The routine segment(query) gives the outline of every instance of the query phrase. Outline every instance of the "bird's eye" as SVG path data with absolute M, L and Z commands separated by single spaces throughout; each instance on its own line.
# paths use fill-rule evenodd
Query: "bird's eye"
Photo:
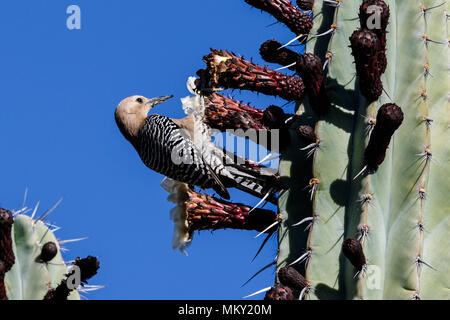
M 143 99 L 141 98 L 137 98 L 136 101 L 137 102 L 141 104 L 143 103 Z

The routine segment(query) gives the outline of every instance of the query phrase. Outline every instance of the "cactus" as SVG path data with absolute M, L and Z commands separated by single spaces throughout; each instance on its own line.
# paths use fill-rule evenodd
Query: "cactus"
M 44 219 L 53 209 L 44 214 L 40 218 L 34 219 L 37 209 L 37 205 L 31 216 L 24 215 L 28 209 L 24 208 L 16 212 L 0 209 L 0 300 L 80 300 L 79 292 L 90 291 L 98 288 L 97 286 L 85 287 L 81 286 L 77 288 L 70 289 L 68 283 L 73 272 L 73 266 L 77 266 L 81 272 L 80 281 L 84 282 L 95 274 L 99 266 L 98 259 L 91 257 L 82 260 L 78 258 L 68 267 L 61 254 L 61 245 L 68 242 L 72 242 L 77 240 L 58 241 L 53 233 L 52 226 L 45 223 Z
M 253 128 L 268 130 L 261 121 L 268 112 L 210 97 L 211 92 L 229 88 L 255 91 L 297 102 L 296 114 L 286 126 L 290 136 L 289 145 L 283 149 L 279 169 L 281 180 L 287 181 L 289 188 L 279 192 L 277 276 L 273 287 L 266 288 L 266 299 L 292 300 L 293 296 L 302 299 L 450 299 L 448 232 L 450 228 L 449 173 L 450 148 L 448 138 L 450 114 L 449 31 L 449 2 L 434 0 L 335 0 L 297 1 L 298 9 L 288 0 L 244 1 L 271 14 L 297 35 L 284 46 L 269 35 L 270 40 L 262 44 L 260 54 L 269 63 L 275 63 L 298 73 L 292 76 L 259 65 L 222 50 L 214 50 L 204 58 L 207 68 L 198 71 L 197 89 L 214 108 L 206 112 L 204 122 L 217 128 Z M 290 50 L 287 46 L 297 40 L 306 46 L 304 55 Z M 221 126 L 218 110 L 227 117 Z M 307 13 L 313 17 L 311 26 Z

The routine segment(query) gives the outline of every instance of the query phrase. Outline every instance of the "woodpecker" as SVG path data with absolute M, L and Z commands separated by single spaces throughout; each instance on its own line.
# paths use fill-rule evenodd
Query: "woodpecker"
M 172 179 L 205 189 L 212 189 L 225 199 L 231 198 L 227 188 L 235 187 L 261 198 L 265 197 L 269 202 L 277 202 L 273 196 L 274 186 L 278 180 L 277 176 L 268 171 L 251 174 L 246 170 L 241 170 L 233 163 L 229 165 L 224 163 L 223 159 L 218 158 L 207 160 L 194 142 L 194 133 L 195 122 L 194 117 L 190 115 L 182 119 L 175 119 L 155 114 L 147 115 L 152 108 L 174 96 L 164 96 L 150 99 L 143 96 L 131 96 L 121 101 L 115 111 L 115 119 L 118 127 L 123 135 L 133 146 L 143 162 L 147 167 Z M 180 161 L 180 159 L 187 159 L 190 161 Z

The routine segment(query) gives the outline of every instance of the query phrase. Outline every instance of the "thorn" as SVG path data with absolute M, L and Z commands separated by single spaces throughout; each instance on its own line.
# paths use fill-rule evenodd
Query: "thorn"
M 434 40 L 430 39 L 428 35 L 427 34 L 423 34 L 421 38 L 423 39 L 426 46 L 428 46 L 428 44 L 429 42 L 439 44 L 445 44 L 445 42 L 441 42 Z
M 445 4 L 446 2 L 445 0 L 444 2 L 438 5 L 437 5 L 430 7 L 427 8 L 423 5 L 420 6 L 421 12 L 425 15 L 428 11 L 439 7 Z
M 31 216 L 31 219 L 34 219 L 36 213 L 40 203 L 40 201 L 38 201 L 35 207 Z
M 251 209 L 248 213 L 249 214 L 251 213 L 261 205 L 270 195 L 272 191 L 272 189 L 270 189 L 266 194 L 259 202 L 258 204 Z
M 258 235 L 254 237 L 255 239 L 259 237 L 260 236 L 265 233 L 273 227 L 277 225 L 281 224 L 282 219 L 277 217 L 277 221 L 276 221 L 269 226 L 261 232 Z
M 291 67 L 296 65 L 298 63 L 296 62 L 290 64 L 289 65 L 278 68 L 273 71 L 279 71 L 290 68 Z
M 62 201 L 63 199 L 62 197 L 53 207 L 39 218 L 33 222 L 36 223 L 38 221 L 44 221 L 44 219 L 46 219 L 50 213 L 54 211 Z
M 359 234 L 358 241 L 360 241 L 361 245 L 364 245 L 366 241 L 366 238 L 367 240 L 369 235 L 370 229 L 370 227 L 369 226 L 364 224 L 359 226 Z
M 434 120 L 424 116 L 423 119 L 423 120 L 428 127 L 430 127 L 434 121 Z
M 422 222 L 418 222 L 417 227 L 422 234 L 425 230 L 424 224 Z
M 244 299 L 260 294 L 268 291 L 273 287 L 268 287 L 263 289 L 262 289 L 256 292 L 251 294 L 244 297 L 242 298 Z
M 361 203 L 361 206 L 363 206 L 367 204 L 371 204 L 370 203 L 373 199 L 373 195 L 369 193 L 367 194 L 365 194 L 361 195 L 360 199 L 357 201 Z
M 291 266 L 297 263 L 302 263 L 304 261 L 309 259 L 312 253 L 312 252 L 313 251 L 309 250 L 307 251 L 296 260 L 287 266 Z
M 269 233 L 262 243 L 254 257 L 253 256 L 252 263 L 255 260 L 264 247 L 265 245 L 273 234 L 274 234 L 274 232 L 270 232 L 272 233 Z
M 376 124 L 376 118 L 375 118 L 371 115 L 372 116 L 367 116 L 361 115 L 366 121 L 367 126 L 366 129 L 366 135 L 369 136 L 373 130 Z
M 419 199 L 422 200 L 426 200 L 426 190 L 422 187 L 420 187 L 418 191 L 419 195 Z
M 309 221 L 313 221 L 317 218 L 315 217 L 309 217 L 305 218 L 299 222 L 295 224 L 291 225 L 291 227 L 295 227 L 300 225 L 304 223 L 305 222 Z M 310 226 L 312 224 L 311 222 Z M 305 230 L 307 230 L 306 228 Z
M 330 6 L 335 7 L 339 7 L 341 4 L 342 0 L 323 0 L 324 3 Z
M 438 271 L 435 268 L 428 263 L 423 260 L 422 260 L 420 256 L 418 256 L 415 261 L 415 263 L 418 269 L 420 269 L 421 265 L 424 265 L 435 271 Z
M 426 78 L 429 74 L 432 78 L 433 76 L 430 71 L 429 64 L 425 64 L 424 67 L 424 75 Z
M 368 166 L 366 165 L 354 178 L 353 180 L 355 180 L 367 170 Z
M 258 162 L 255 164 L 260 165 L 268 161 L 276 160 L 276 159 L 280 158 L 279 154 L 278 156 L 271 157 L 273 156 L 273 153 L 269 153 L 268 155 Z
M 24 208 L 25 206 L 26 201 L 27 199 L 28 191 L 28 187 L 26 187 L 23 200 L 21 208 Z
M 308 295 L 309 292 L 311 288 L 311 285 L 308 285 L 310 286 L 305 286 L 307 287 L 303 288 L 299 296 L 299 300 L 303 300 L 303 298 L 307 295 Z
M 101 285 L 87 285 L 81 286 L 81 285 L 76 289 L 80 292 L 87 293 L 87 292 L 96 291 L 104 288 L 107 286 Z
M 312 202 L 314 194 L 318 187 L 318 185 L 320 182 L 320 180 L 316 178 L 312 178 L 314 179 L 311 179 L 308 186 L 303 189 L 304 190 L 308 188 L 310 189 L 309 191 L 310 195 L 310 199 Z
M 307 154 L 307 156 L 308 158 L 315 153 L 320 146 L 320 142 L 315 142 L 317 143 L 313 143 L 299 150 L 304 151 L 309 150 Z
M 77 242 L 82 241 L 88 239 L 88 237 L 83 237 L 85 238 L 71 239 L 59 241 L 59 245 L 63 245 L 69 243 Z
M 422 162 L 424 160 L 427 162 L 431 160 L 432 160 L 432 153 L 430 147 L 428 147 L 430 146 L 426 147 L 423 153 L 418 154 L 416 154 L 422 158 Z
M 392 98 L 390 96 L 387 92 L 383 86 L 383 91 L 389 99 L 392 103 L 393 102 Z
M 259 274 L 263 271 L 272 266 L 276 264 L 276 260 L 274 260 L 274 261 L 265 266 L 258 271 L 248 280 L 240 287 L 244 287 L 246 285 L 252 280 Z

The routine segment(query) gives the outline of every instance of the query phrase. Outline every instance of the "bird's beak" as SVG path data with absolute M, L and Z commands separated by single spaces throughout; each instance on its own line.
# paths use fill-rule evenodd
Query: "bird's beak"
M 163 96 L 150 99 L 147 99 L 149 100 L 145 103 L 147 104 L 152 108 L 157 105 L 162 103 L 173 97 L 173 95 L 168 95 L 170 96 Z

